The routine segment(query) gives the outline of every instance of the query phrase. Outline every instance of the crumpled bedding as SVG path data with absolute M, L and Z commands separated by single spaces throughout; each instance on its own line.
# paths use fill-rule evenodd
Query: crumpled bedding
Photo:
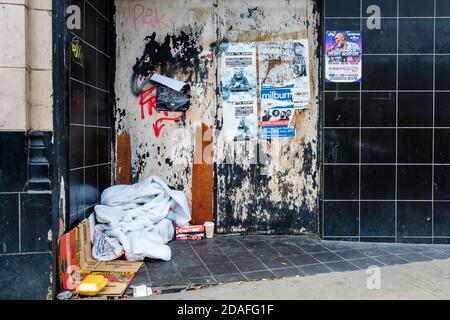
M 95 227 L 93 257 L 101 261 L 113 261 L 124 254 L 128 261 L 141 261 L 147 258 L 160 259 L 166 261 L 171 260 L 171 251 L 167 243 L 174 238 L 174 227 L 183 227 L 188 226 L 191 219 L 191 214 L 187 199 L 183 192 L 170 189 L 160 178 L 152 176 L 144 181 L 133 185 L 119 185 L 108 188 L 101 194 L 101 204 L 95 207 L 96 219 L 98 223 Z

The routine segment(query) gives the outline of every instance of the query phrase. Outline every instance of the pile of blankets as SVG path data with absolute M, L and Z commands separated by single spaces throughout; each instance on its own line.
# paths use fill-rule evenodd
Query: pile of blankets
M 175 228 L 188 226 L 191 219 L 191 215 L 187 199 L 183 192 L 170 189 L 162 180 L 156 177 L 151 177 L 146 180 L 133 185 L 119 185 L 108 188 L 101 194 L 101 205 L 95 206 L 95 215 L 98 223 L 95 227 L 93 257 L 101 261 L 110 261 L 115 260 L 124 254 L 128 261 L 141 261 L 147 258 L 160 259 L 166 261 L 171 260 L 171 250 L 166 244 L 174 238 Z

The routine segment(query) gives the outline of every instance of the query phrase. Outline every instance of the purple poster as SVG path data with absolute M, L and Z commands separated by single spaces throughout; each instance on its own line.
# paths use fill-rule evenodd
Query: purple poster
M 343 83 L 357 83 L 361 81 L 362 73 L 362 37 L 360 31 L 326 31 L 325 58 L 325 74 L 326 82 Z

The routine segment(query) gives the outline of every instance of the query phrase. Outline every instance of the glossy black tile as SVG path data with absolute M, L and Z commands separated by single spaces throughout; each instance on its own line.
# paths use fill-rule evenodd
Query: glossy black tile
M 358 199 L 359 195 L 359 166 L 342 165 L 336 166 L 328 165 L 324 167 L 324 198 L 332 200 L 347 199 Z
M 0 195 L 0 243 L 2 243 L 2 247 L 0 253 L 3 254 L 19 253 L 19 205 L 18 194 L 6 194 L 4 195 Z
M 359 129 L 325 129 L 324 141 L 325 155 L 325 159 L 326 163 L 359 163 Z
M 79 168 L 84 166 L 84 127 L 80 126 L 71 125 L 70 128 L 70 167 L 71 169 L 75 168 Z
M 84 124 L 84 102 L 85 100 L 84 85 L 76 81 L 71 80 L 70 85 L 70 96 L 71 94 L 70 101 L 70 122 L 73 124 Z
M 434 205 L 434 237 L 450 237 L 450 202 L 435 202 Z
M 98 130 L 98 163 L 101 164 L 109 163 L 111 160 L 111 137 L 110 130 L 101 128 L 99 129 Z
M 397 205 L 398 237 L 432 237 L 432 206 L 431 202 L 399 202 Z
M 433 93 L 425 92 L 400 92 L 398 96 L 398 127 L 433 127 Z
M 396 214 L 395 216 L 396 205 L 394 201 L 384 202 L 379 201 L 375 202 L 361 202 L 361 222 L 360 226 L 361 230 L 361 237 L 384 237 L 395 236 L 395 226 Z
M 450 53 L 450 19 L 444 18 L 441 19 L 436 19 L 436 53 L 439 54 L 446 54 Z
M 434 168 L 434 199 L 437 200 L 450 200 L 450 166 L 444 166 L 436 165 Z
M 43 253 L 41 254 L 15 255 L 0 255 L 0 274 L 3 274 L 0 278 L 0 300 L 48 300 L 48 290 L 51 286 L 50 279 L 51 281 L 52 258 L 50 253 Z
M 325 93 L 325 127 L 359 127 L 360 115 L 359 116 L 360 108 L 360 93 L 346 93 L 331 92 L 329 93 Z
M 421 0 L 399 0 L 399 17 L 432 17 L 434 14 L 434 1 L 427 1 L 425 2 Z
M 332 272 L 332 270 L 326 266 L 322 264 L 315 264 L 311 265 L 307 265 L 299 267 L 299 269 L 307 275 L 311 276 L 314 275 L 319 274 Z
M 185 266 L 179 266 L 178 271 L 179 269 L 179 272 L 183 278 L 189 278 L 206 277 L 211 276 L 211 274 L 209 270 L 203 265 L 198 265 L 194 266 L 189 265 Z M 222 264 L 223 268 L 221 269 L 225 270 L 225 267 L 229 265 L 226 264 Z M 152 280 L 152 276 L 154 272 L 154 271 L 151 271 L 150 279 L 151 278 Z
M 393 129 L 362 129 L 361 136 L 361 153 L 362 163 L 395 163 L 396 159 L 396 131 Z
M 20 196 L 21 204 L 20 226 L 21 232 L 21 251 L 25 253 L 51 251 L 51 241 L 48 240 L 49 232 L 52 228 L 51 218 L 52 214 L 52 198 L 51 194 L 23 194 Z
M 429 55 L 403 55 L 398 57 L 399 69 L 399 90 L 433 90 L 433 56 Z
M 363 54 L 397 54 L 397 19 L 384 18 L 386 19 L 381 19 L 381 29 L 369 29 L 366 24 L 372 20 L 370 19 L 363 19 L 363 24 L 362 33 L 364 48 Z
M 436 62 L 435 60 L 436 68 L 436 80 L 435 89 L 438 90 L 450 90 L 450 76 L 449 78 L 450 70 L 450 56 L 448 55 L 445 55 L 441 56 L 436 56 Z
M 90 167 L 85 169 L 85 203 L 86 207 L 91 207 L 99 203 L 99 198 L 100 196 L 98 192 L 98 183 L 97 179 L 98 179 L 97 167 Z
M 25 132 L 0 132 L 0 143 L 1 147 L 0 158 L 0 192 L 17 192 L 24 191 L 27 180 L 27 136 Z
M 371 56 L 364 55 L 362 62 L 362 90 L 396 90 L 396 77 L 397 63 L 396 56 L 386 55 L 369 55 Z
M 98 50 L 105 54 L 109 54 L 109 47 L 108 43 L 109 39 L 109 32 L 108 27 L 109 29 L 109 24 L 107 20 L 102 16 L 98 16 L 98 30 L 97 37 L 98 47 L 97 45 Z M 105 1 L 101 1 L 99 2 L 103 2 Z
M 321 253 L 315 253 L 311 254 L 313 257 L 322 263 L 326 263 L 343 261 L 344 259 L 336 254 L 332 252 L 325 252 Z
M 324 205 L 323 220 L 324 236 L 331 237 L 329 236 L 335 237 L 344 236 L 349 237 L 354 236 L 358 236 L 359 230 L 359 203 L 355 201 L 353 202 L 345 202 L 341 201 L 337 202 L 330 202 L 326 201 Z
M 240 272 L 244 273 L 245 272 L 252 272 L 256 271 L 267 270 L 267 267 L 260 261 L 255 258 L 251 258 L 247 255 L 247 259 L 243 261 L 238 261 L 234 262 L 234 265 L 238 268 Z
M 86 24 L 85 39 L 91 46 L 96 47 L 97 47 L 97 24 L 98 14 L 94 7 L 88 2 L 85 5 L 85 22 Z
M 435 132 L 435 144 L 434 148 L 435 154 L 435 163 L 440 164 L 449 164 L 450 162 L 450 129 L 436 129 Z
M 379 7 L 381 11 L 380 13 L 382 18 L 383 17 L 397 17 L 397 0 L 364 0 L 362 1 L 363 7 L 362 6 L 363 16 L 369 16 L 373 15 L 373 11 L 368 11 L 369 7 L 375 5 Z
M 108 93 L 102 91 L 98 91 L 98 125 L 100 126 L 109 127 L 110 125 L 111 118 L 110 111 L 111 107 L 109 104 L 109 98 Z
M 432 166 L 398 165 L 398 200 L 431 200 L 432 194 Z
M 367 258 L 369 257 L 358 250 L 354 249 L 346 249 L 348 250 L 344 250 L 334 251 L 334 253 L 335 253 L 344 259 L 349 260 L 354 259 Z
M 361 118 L 361 127 L 396 127 L 396 96 L 395 92 L 363 92 L 362 95 Z
M 438 127 L 450 127 L 450 92 L 436 92 L 435 95 L 435 126 Z
M 398 129 L 398 163 L 432 163 L 433 135 L 433 129 Z
M 98 142 L 99 141 L 98 134 L 99 130 L 95 127 L 86 127 L 84 128 L 85 132 L 85 166 L 92 166 L 98 164 L 98 155 L 99 157 Z
M 84 173 L 84 169 L 79 169 L 71 172 L 70 173 L 69 194 L 70 192 L 70 213 L 74 215 L 85 208 L 85 196 Z
M 240 272 L 239 271 L 233 263 L 227 262 L 228 263 L 212 264 L 208 264 L 208 268 L 210 272 L 211 272 L 213 276 L 220 275 L 224 275 L 237 274 Z
M 325 265 L 335 272 L 346 272 L 359 270 L 359 268 L 355 265 L 347 261 L 339 261 L 341 262 L 336 262 L 326 263 Z
M 104 190 L 112 185 L 111 178 L 111 172 L 112 168 L 111 165 L 100 165 L 102 166 L 98 166 L 98 191 L 100 196 L 101 194 Z
M 411 54 L 426 53 L 433 54 L 434 50 L 434 40 L 433 36 L 434 30 L 434 19 L 422 19 L 412 18 L 410 19 L 399 19 L 399 53 L 404 54 Z
M 97 53 L 97 63 L 98 67 L 97 82 L 97 87 L 104 90 L 108 91 L 109 89 L 108 74 L 110 70 L 109 63 L 110 63 L 110 59 L 103 54 L 101 53 Z
M 325 0 L 325 17 L 360 17 L 360 11 L 361 5 L 360 0 Z
M 292 256 L 288 258 L 290 262 L 296 266 L 301 266 L 317 264 L 320 262 L 309 254 L 302 254 L 304 255 L 300 255 Z
M 84 70 L 85 78 L 85 82 L 90 85 L 95 87 L 97 84 L 97 67 L 96 50 L 89 46 L 85 46 L 85 66 Z
M 85 86 L 85 124 L 88 125 L 93 126 L 97 126 L 98 124 L 98 120 L 97 113 L 98 115 L 97 102 L 98 90 L 88 86 Z
M 372 165 L 368 166 L 361 166 L 361 198 L 368 200 L 394 200 L 395 198 L 396 166 L 379 166 Z
M 436 2 L 436 16 L 441 17 L 450 17 L 450 2 L 449 2 L 446 0 L 435 0 Z

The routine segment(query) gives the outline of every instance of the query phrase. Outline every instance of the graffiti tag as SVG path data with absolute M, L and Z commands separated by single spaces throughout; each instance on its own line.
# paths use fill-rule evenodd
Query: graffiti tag
M 133 6 L 133 15 L 135 30 L 136 32 L 139 26 L 144 27 L 148 26 L 154 29 L 159 29 L 163 27 L 170 29 L 172 29 L 174 24 L 172 19 L 166 19 L 165 14 L 160 14 L 157 9 L 147 8 L 143 5 L 137 4 Z
M 82 47 L 80 43 L 80 39 L 76 37 L 73 37 L 71 41 L 71 50 L 72 56 L 74 61 L 82 67 L 84 67 L 84 62 L 83 64 L 84 57 Z
M 146 115 L 144 110 L 147 108 L 148 115 L 151 117 L 163 114 L 163 117 L 157 119 L 152 125 L 155 137 L 159 138 L 163 128 L 166 126 L 166 122 L 172 122 L 180 120 L 185 114 L 184 112 L 166 112 L 158 111 L 156 107 L 156 98 L 155 94 L 156 86 L 153 86 L 148 89 L 143 91 L 140 95 L 139 103 L 141 108 L 141 119 L 145 120 Z M 171 114 L 179 114 L 175 117 L 170 117 Z

